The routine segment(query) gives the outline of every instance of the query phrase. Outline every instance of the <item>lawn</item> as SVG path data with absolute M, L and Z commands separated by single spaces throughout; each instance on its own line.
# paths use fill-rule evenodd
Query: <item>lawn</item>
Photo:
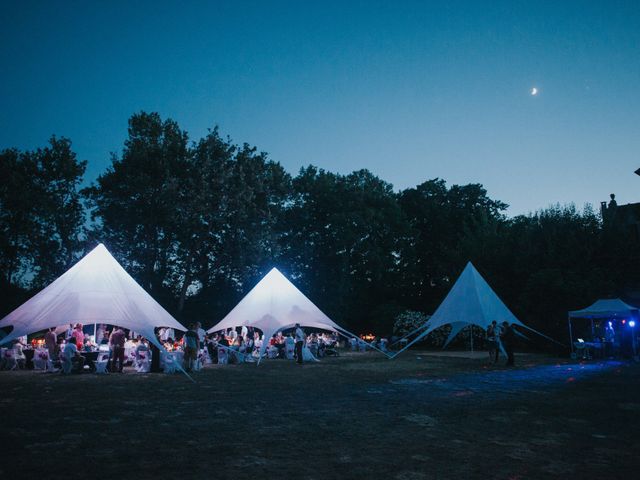
M 124 373 L 101 376 L 88 374 L 68 376 L 30 372 L 0 372 L 0 404 L 2 423 L 0 478 L 85 479 L 94 478 L 267 479 L 419 479 L 638 478 L 640 443 L 640 365 L 610 361 L 582 364 L 539 355 L 518 355 L 516 368 L 490 365 L 484 355 L 439 355 L 412 351 L 391 361 L 375 353 L 351 353 L 302 366 L 282 360 L 265 361 L 262 365 L 210 366 L 194 375 L 195 384 L 182 375 Z

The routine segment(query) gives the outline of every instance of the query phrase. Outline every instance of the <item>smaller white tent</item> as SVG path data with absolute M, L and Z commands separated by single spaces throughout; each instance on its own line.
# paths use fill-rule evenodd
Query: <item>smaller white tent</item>
M 234 309 L 217 324 L 208 330 L 209 333 L 242 326 L 253 327 L 262 331 L 264 335 L 261 357 L 267 347 L 269 338 L 275 333 L 295 326 L 296 322 L 303 326 L 341 332 L 347 332 L 334 322 L 317 307 L 278 270 L 274 268 L 261 279 L 255 286 L 238 304 Z
M 9 342 L 18 337 L 53 327 L 79 323 L 85 324 L 100 323 L 115 325 L 136 331 L 160 348 L 154 332 L 155 327 L 169 327 L 182 331 L 187 330 L 149 295 L 120 265 L 108 251 L 103 244 L 99 244 L 65 273 L 37 294 L 1 320 L 0 327 L 12 326 L 13 330 L 7 336 L 0 340 L 0 344 Z
M 476 269 L 470 261 L 465 268 L 441 304 L 429 320 L 427 328 L 417 337 L 400 351 L 396 355 L 423 338 L 434 330 L 447 324 L 451 324 L 452 329 L 445 346 L 466 326 L 475 325 L 485 330 L 495 320 L 499 325 L 505 321 L 528 329 L 542 335 L 538 332 L 528 327 L 518 320 L 502 301 Z

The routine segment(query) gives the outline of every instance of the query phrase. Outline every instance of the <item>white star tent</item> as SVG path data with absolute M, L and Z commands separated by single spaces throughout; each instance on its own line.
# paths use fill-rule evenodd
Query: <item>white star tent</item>
M 505 321 L 530 330 L 540 335 L 544 335 L 526 326 L 515 317 L 476 269 L 470 261 L 465 268 L 441 304 L 429 320 L 425 330 L 400 351 L 396 355 L 423 338 L 434 330 L 447 324 L 451 324 L 452 330 L 446 342 L 445 346 L 458 334 L 461 329 L 469 325 L 475 325 L 485 330 L 494 320 L 499 324 Z
M 260 354 L 261 359 L 268 344 L 268 340 L 275 332 L 294 327 L 297 322 L 302 326 L 349 333 L 335 323 L 317 307 L 278 270 L 274 267 L 238 304 L 232 311 L 217 324 L 208 330 L 209 333 L 242 326 L 253 327 L 262 331 L 264 335 L 264 340 Z
M 187 331 L 185 327 L 176 320 L 145 291 L 120 265 L 108 251 L 102 243 L 95 248 L 55 281 L 1 320 L 0 327 L 14 326 L 12 330 L 7 336 L 0 340 L 0 344 L 9 342 L 18 337 L 53 327 L 78 323 L 86 324 L 97 323 L 116 325 L 137 332 L 162 349 L 154 333 L 155 327 L 169 327 L 182 331 Z

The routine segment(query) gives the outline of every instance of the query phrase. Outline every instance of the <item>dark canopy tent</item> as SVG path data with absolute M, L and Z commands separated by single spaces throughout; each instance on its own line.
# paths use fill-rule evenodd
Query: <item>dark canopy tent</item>
M 626 303 L 617 297 L 616 299 L 602 299 L 598 300 L 589 307 L 583 309 L 568 312 L 568 317 L 570 340 L 571 349 L 573 355 L 574 349 L 572 319 L 587 319 L 591 321 L 591 328 L 593 332 L 593 321 L 597 319 L 601 320 L 612 319 L 619 320 L 634 319 L 638 317 L 638 309 Z

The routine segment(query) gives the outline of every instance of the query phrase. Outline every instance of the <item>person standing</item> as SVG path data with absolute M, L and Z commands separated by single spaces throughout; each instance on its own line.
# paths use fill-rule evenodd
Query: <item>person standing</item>
M 53 361 L 56 357 L 57 337 L 55 333 L 55 327 L 51 327 L 47 333 L 46 333 L 44 338 L 46 347 L 48 351 L 49 359 Z
M 494 319 L 487 329 L 487 335 L 489 358 L 495 362 L 496 364 L 499 358 L 500 346 L 500 327 Z
M 199 340 L 200 347 L 203 348 L 205 344 L 205 340 L 206 332 L 202 327 L 201 322 L 196 322 L 196 330 Z
M 197 354 L 199 350 L 199 339 L 198 334 L 195 328 L 194 324 L 190 324 L 189 329 L 184 336 L 184 367 L 187 372 L 191 372 L 195 363 L 197 359 Z
M 515 332 L 512 325 L 511 325 L 506 321 L 504 321 L 503 324 L 501 336 L 501 341 L 506 353 L 507 357 L 507 366 L 514 366 L 514 354 Z
M 301 328 L 299 323 L 296 323 L 295 328 L 295 345 L 296 361 L 299 365 L 303 363 L 303 355 L 302 351 L 305 339 L 305 333 Z
M 111 371 L 121 373 L 123 372 L 125 351 L 125 341 L 126 339 L 124 331 L 119 327 L 116 326 L 110 337 L 109 342 L 112 352 L 112 358 Z
M 496 351 L 494 363 L 497 363 L 499 359 L 500 353 L 506 353 L 502 344 L 502 339 L 501 341 L 502 336 L 503 328 L 500 324 L 496 323 L 494 330 L 494 336 L 496 344 Z

